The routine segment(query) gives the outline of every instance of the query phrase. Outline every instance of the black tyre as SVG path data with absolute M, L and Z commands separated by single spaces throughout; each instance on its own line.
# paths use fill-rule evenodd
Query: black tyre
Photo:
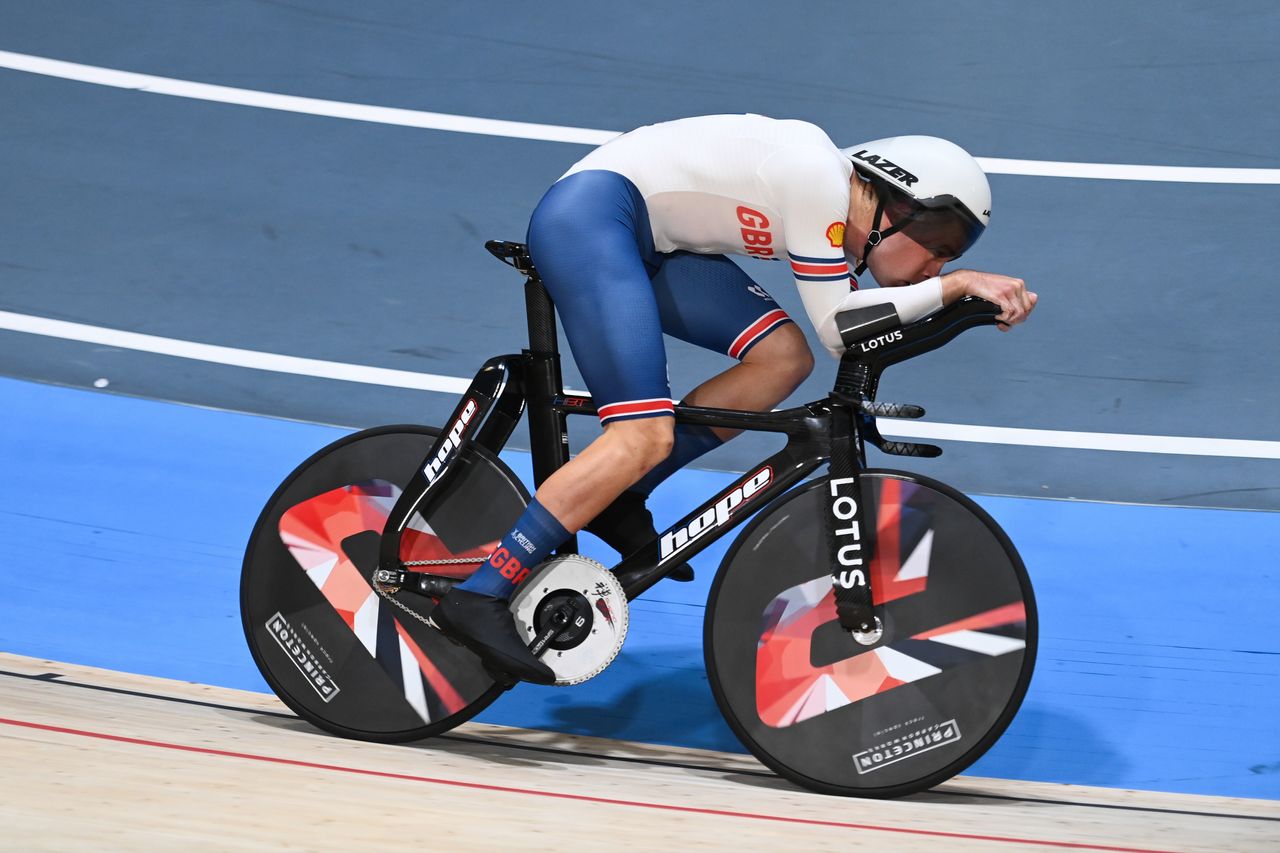
M 862 476 L 863 506 L 877 534 L 870 572 L 884 634 L 874 646 L 860 646 L 837 622 L 825 542 L 826 476 L 783 496 L 746 526 L 724 559 L 710 592 L 704 631 L 704 651 L 711 687 L 721 711 L 743 744 L 762 762 L 794 783 L 822 793 L 868 797 L 896 797 L 927 789 L 965 770 L 997 740 L 1018 710 L 1030 682 L 1036 653 L 1037 621 L 1032 589 L 1021 559 L 999 526 L 969 498 L 942 483 L 911 474 L 872 470 Z
M 322 449 L 295 470 L 268 501 L 251 534 L 241 573 L 241 611 L 247 643 L 264 678 L 283 702 L 312 724 L 340 736 L 383 742 L 414 740 L 447 731 L 483 710 L 502 692 L 476 656 L 376 593 L 371 584 L 387 514 L 438 436 L 438 430 L 414 426 L 388 426 L 355 433 Z M 427 516 L 414 515 L 400 540 L 401 560 L 485 557 L 521 514 L 530 497 L 518 478 L 494 455 L 474 445 L 459 461 L 462 467 Z M 434 605 L 432 600 L 401 592 L 395 598 L 425 616 Z M 467 576 L 479 563 L 431 568 L 432 573 Z

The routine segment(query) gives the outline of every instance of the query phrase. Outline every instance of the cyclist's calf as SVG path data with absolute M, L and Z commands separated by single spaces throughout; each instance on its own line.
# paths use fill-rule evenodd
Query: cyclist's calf
M 792 394 L 814 369 L 814 358 L 804 335 L 794 323 L 789 322 L 776 329 L 747 352 L 739 364 L 705 382 L 685 397 L 685 403 L 698 406 L 756 411 L 768 411 Z M 716 427 L 713 431 L 720 441 L 726 441 L 737 435 L 739 430 Z

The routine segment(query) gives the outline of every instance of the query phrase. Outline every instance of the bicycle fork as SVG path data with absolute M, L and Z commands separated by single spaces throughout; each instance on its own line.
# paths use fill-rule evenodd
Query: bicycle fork
M 826 502 L 828 512 L 825 521 L 827 548 L 832 560 L 832 581 L 839 623 L 862 645 L 871 645 L 879 640 L 883 632 L 882 621 L 874 615 L 870 570 L 875 544 L 875 529 L 865 524 L 867 516 L 862 496 L 860 471 L 864 466 L 865 451 L 851 411 L 843 406 L 833 407 L 831 418 L 831 454 Z

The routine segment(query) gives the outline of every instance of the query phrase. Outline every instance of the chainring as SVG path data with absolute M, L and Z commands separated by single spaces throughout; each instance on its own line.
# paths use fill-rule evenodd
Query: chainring
M 510 606 L 519 632 L 531 642 L 546 628 L 551 614 L 570 601 L 576 604 L 577 617 L 551 640 L 540 658 L 556 675 L 556 687 L 582 683 L 603 671 L 615 658 L 625 639 L 629 622 L 628 602 L 621 584 L 612 573 L 599 563 L 583 556 L 571 554 L 556 557 L 541 564 L 514 595 Z

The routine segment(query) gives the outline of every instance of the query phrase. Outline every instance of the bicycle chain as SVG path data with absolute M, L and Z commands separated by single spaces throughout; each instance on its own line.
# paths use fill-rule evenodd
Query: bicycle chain
M 394 597 L 394 593 L 399 591 L 400 587 L 384 588 L 375 573 L 372 579 L 372 586 L 376 593 L 420 622 L 433 628 L 439 628 L 427 617 L 422 615 Z M 400 564 L 405 567 L 435 565 L 451 565 L 484 562 L 485 558 L 459 558 L 451 559 L 405 561 Z
M 381 584 L 378 580 L 374 579 L 372 584 L 373 588 L 380 596 L 407 613 L 412 617 L 418 621 L 433 628 L 437 627 L 429 618 L 424 616 L 393 597 L 394 592 L 399 590 L 399 586 L 390 592 L 383 588 Z

